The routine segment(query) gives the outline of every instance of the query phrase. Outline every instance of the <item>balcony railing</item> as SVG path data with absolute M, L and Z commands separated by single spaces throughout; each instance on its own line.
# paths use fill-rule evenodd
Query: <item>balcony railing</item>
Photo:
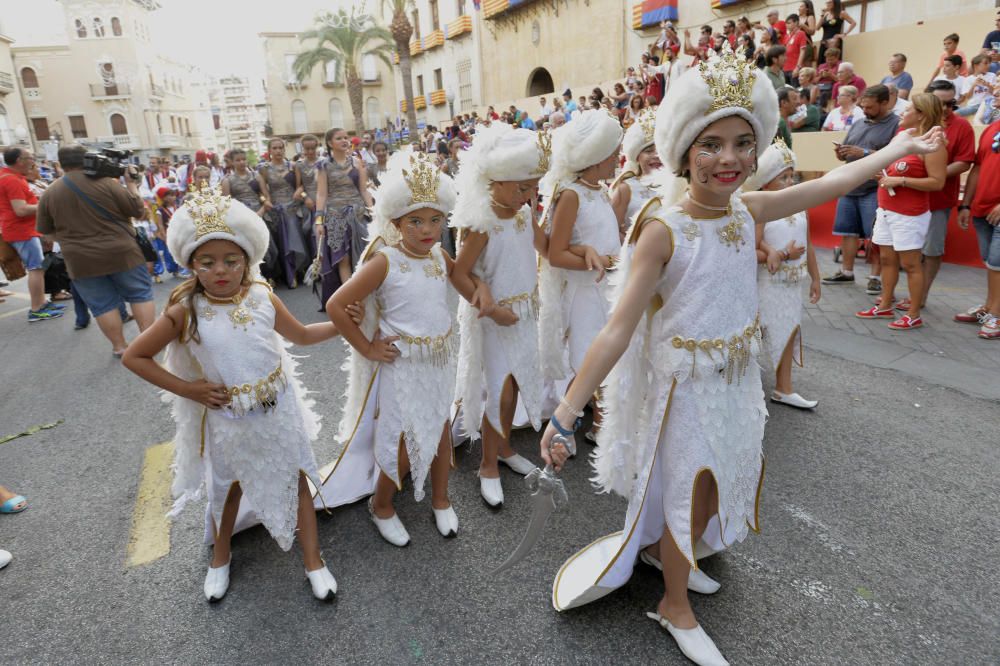
M 90 84 L 90 91 L 92 99 L 115 99 L 126 98 L 131 95 L 130 88 L 127 84 L 117 84 L 109 86 L 101 84 Z
M 0 71 L 0 92 L 7 93 L 13 92 L 14 88 L 14 80 L 11 73 Z
M 426 108 L 426 102 L 425 97 L 422 95 L 414 98 L 414 109 L 418 110 Z
M 156 145 L 160 148 L 171 148 L 181 146 L 184 142 L 184 141 L 181 135 L 177 134 L 165 133 L 167 134 L 160 134 Z
M 151 94 L 156 97 L 163 98 L 165 95 L 165 90 L 162 86 L 155 84 L 151 84 Z
M 409 48 L 411 56 L 415 56 L 420 54 L 423 52 L 422 41 L 421 39 L 411 39 L 409 44 Z
M 137 135 L 127 134 L 122 135 L 102 136 L 97 137 L 98 142 L 111 144 L 115 149 L 136 149 L 140 148 L 139 139 Z
M 444 31 L 444 35 L 446 39 L 453 39 L 463 34 L 467 34 L 472 32 L 472 19 L 471 15 L 462 15 L 447 24 Z
M 444 89 L 440 89 L 430 92 L 430 98 L 431 104 L 435 106 L 439 106 L 445 104 L 447 101 L 446 93 Z
M 510 0 L 483 0 L 482 5 L 483 17 L 488 19 L 509 9 L 510 5 Z
M 440 29 L 437 29 L 428 34 L 427 36 L 422 39 L 422 49 L 426 51 L 443 45 L 445 40 L 444 32 Z

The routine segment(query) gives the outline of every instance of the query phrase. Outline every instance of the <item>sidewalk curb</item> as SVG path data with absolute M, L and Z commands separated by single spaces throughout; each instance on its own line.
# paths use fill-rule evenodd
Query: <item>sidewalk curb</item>
M 807 347 L 834 356 L 878 368 L 895 370 L 931 383 L 948 387 L 977 398 L 1000 401 L 1000 379 L 994 371 L 923 352 L 855 333 L 818 326 L 804 319 L 802 325 L 803 344 Z M 899 333 L 913 335 L 918 333 Z

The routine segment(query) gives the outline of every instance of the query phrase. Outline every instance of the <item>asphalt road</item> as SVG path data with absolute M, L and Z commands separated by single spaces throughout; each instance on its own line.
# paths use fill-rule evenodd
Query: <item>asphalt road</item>
M 311 598 L 297 551 L 283 553 L 260 527 L 236 537 L 231 591 L 219 605 L 207 605 L 200 590 L 210 551 L 202 542 L 203 513 L 192 507 L 172 526 L 170 554 L 150 564 L 127 568 L 125 556 L 145 450 L 172 437 L 172 421 L 154 389 L 120 367 L 96 328 L 73 333 L 71 314 L 58 322 L 27 325 L 22 314 L 2 315 L 24 305 L 10 300 L 0 310 L 0 437 L 63 418 L 59 426 L 0 444 L 0 482 L 27 496 L 31 507 L 19 516 L 0 516 L 0 547 L 13 551 L 15 559 L 0 575 L 0 663 L 374 663 L 687 664 L 667 634 L 645 616 L 663 591 L 658 573 L 640 565 L 625 588 L 584 608 L 558 614 L 550 606 L 551 580 L 562 561 L 591 540 L 622 528 L 625 500 L 591 492 L 588 465 L 579 457 L 564 473 L 572 504 L 553 518 L 538 550 L 512 574 L 496 579 L 487 574 L 517 544 L 530 512 L 520 477 L 503 474 L 507 506 L 495 514 L 478 497 L 477 450 L 460 449 L 450 488 L 461 525 L 459 538 L 445 541 L 433 527 L 428 500 L 416 505 L 408 486 L 396 505 L 413 538 L 410 548 L 397 549 L 380 540 L 361 503 L 320 515 L 320 540 L 341 591 L 331 606 Z M 763 533 L 705 562 L 705 570 L 723 584 L 718 595 L 693 599 L 700 620 L 733 664 L 995 664 L 1000 662 L 1000 580 L 997 563 L 999 405 L 900 375 L 807 351 L 805 369 L 796 371 L 797 389 L 822 401 L 813 415 L 774 405 L 766 432 L 767 472 L 761 506 Z M 331 460 L 337 447 L 331 438 L 344 385 L 341 341 L 310 349 L 302 370 L 327 425 L 316 448 L 320 465 Z M 312 296 L 303 289 L 279 294 L 303 321 L 319 321 Z M 516 447 L 537 460 L 534 432 L 516 434 Z

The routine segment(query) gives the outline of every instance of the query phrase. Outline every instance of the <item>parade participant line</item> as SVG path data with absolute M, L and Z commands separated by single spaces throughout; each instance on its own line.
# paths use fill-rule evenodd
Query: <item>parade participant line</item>
M 170 521 L 166 516 L 171 504 L 170 490 L 171 480 L 171 466 L 174 450 L 173 441 L 168 441 L 148 448 L 145 454 L 127 550 L 126 567 L 134 567 L 150 563 L 167 555 L 170 550 Z

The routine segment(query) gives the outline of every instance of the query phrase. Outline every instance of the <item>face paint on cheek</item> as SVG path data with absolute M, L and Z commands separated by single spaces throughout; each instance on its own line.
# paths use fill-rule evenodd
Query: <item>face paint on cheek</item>
M 695 165 L 697 174 L 698 182 L 702 184 L 707 184 L 709 180 L 709 167 L 706 163 L 711 161 L 716 155 L 706 150 L 701 150 L 696 154 Z

